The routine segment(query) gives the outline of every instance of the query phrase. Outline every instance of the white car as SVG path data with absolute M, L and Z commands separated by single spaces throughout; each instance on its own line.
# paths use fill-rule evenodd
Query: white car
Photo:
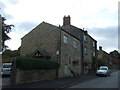
M 110 76 L 111 71 L 109 70 L 107 66 L 100 66 L 98 70 L 96 72 L 96 76 L 101 75 L 106 76 Z
M 3 75 L 10 75 L 11 67 L 12 63 L 3 63 L 1 73 Z

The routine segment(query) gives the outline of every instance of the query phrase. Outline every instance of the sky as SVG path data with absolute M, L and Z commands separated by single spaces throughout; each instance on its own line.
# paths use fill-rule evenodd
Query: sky
M 6 41 L 6 45 L 12 50 L 16 50 L 20 47 L 21 43 L 21 38 L 42 22 L 44 21 L 48 23 L 52 24 L 56 26 L 63 25 L 63 18 L 66 14 L 66 16 L 70 15 L 71 19 L 71 24 L 79 28 L 83 28 L 88 31 L 88 34 L 94 38 L 96 41 L 97 39 L 97 47 L 102 46 L 103 50 L 109 53 L 110 52 L 116 50 L 118 50 L 118 4 L 119 0 L 0 0 L 0 14 L 7 19 L 5 22 L 7 24 L 11 24 L 15 25 L 15 27 L 11 29 L 13 30 L 8 34 L 10 36 L 11 40 Z

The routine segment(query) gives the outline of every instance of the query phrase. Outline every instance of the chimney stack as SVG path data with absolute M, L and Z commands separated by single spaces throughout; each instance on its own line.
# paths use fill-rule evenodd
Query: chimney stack
M 99 50 L 102 50 L 102 46 L 99 46 Z
M 63 19 L 63 26 L 67 25 L 71 25 L 71 23 L 70 20 L 71 22 L 70 18 L 71 20 L 70 15 L 67 16 L 69 17 L 64 16 Z

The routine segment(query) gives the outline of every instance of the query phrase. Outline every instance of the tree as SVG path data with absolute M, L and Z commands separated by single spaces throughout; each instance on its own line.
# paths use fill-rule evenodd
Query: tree
M 16 50 L 12 50 L 14 51 L 7 49 L 3 52 L 2 56 L 3 60 L 5 58 L 10 58 L 20 56 L 20 49 Z
M 7 34 L 11 32 L 12 27 L 14 27 L 14 25 L 8 25 L 4 23 L 6 19 L 3 17 L 2 18 L 2 51 L 3 51 L 9 46 L 5 45 L 5 41 L 11 39 Z

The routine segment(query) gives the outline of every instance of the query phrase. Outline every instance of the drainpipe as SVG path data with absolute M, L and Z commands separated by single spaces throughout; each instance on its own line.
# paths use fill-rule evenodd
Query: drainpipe
M 58 45 L 57 58 L 58 62 L 60 65 L 61 68 L 61 30 L 62 30 L 59 24 L 60 33 L 59 31 L 59 40 Z M 57 69 L 56 76 L 57 79 L 59 75 L 59 69 Z

